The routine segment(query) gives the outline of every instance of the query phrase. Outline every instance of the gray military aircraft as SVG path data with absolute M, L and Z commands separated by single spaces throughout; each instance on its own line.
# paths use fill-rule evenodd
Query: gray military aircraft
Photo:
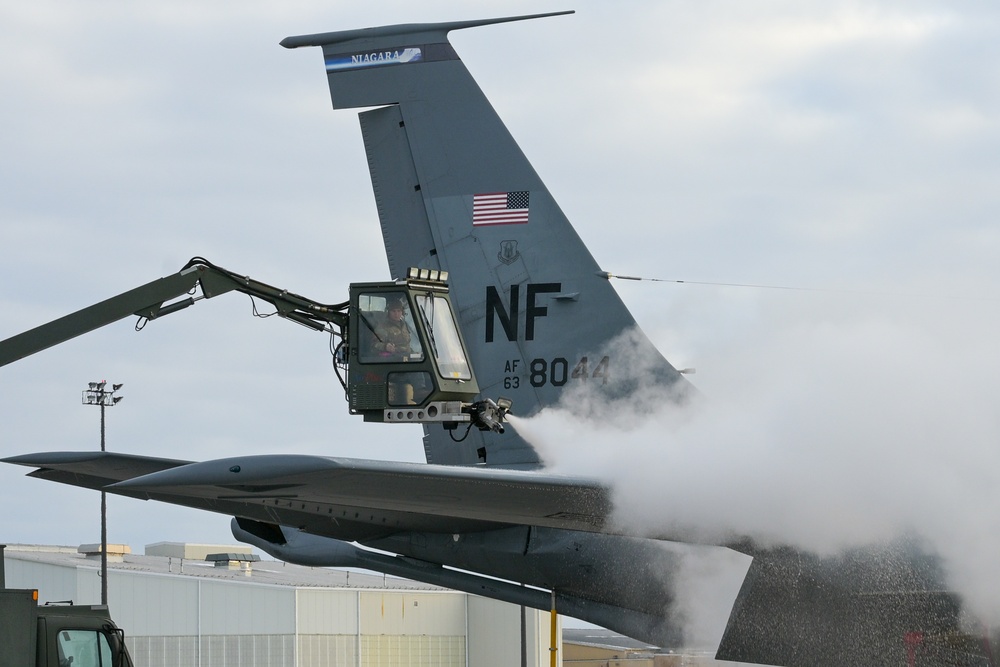
M 307 565 L 363 567 L 541 609 L 555 601 L 557 611 L 663 646 L 683 647 L 683 621 L 674 614 L 676 555 L 663 540 L 629 534 L 611 519 L 614 497 L 602 482 L 547 473 L 538 452 L 512 429 L 495 428 L 502 411 L 464 433 L 454 424 L 424 422 L 425 464 L 277 454 L 192 462 L 113 453 L 55 452 L 11 457 L 5 461 L 35 468 L 31 476 L 147 500 L 155 500 L 232 515 L 233 535 L 285 561 Z M 448 41 L 449 31 L 555 14 L 463 22 L 399 25 L 290 37 L 280 43 L 287 48 L 321 47 L 334 108 L 366 108 L 360 119 L 391 277 L 403 285 L 411 267 L 450 272 L 451 301 L 482 395 L 507 395 L 519 414 L 528 416 L 558 403 L 572 389 L 585 384 L 611 398 L 631 395 L 640 386 L 612 342 L 631 331 L 631 358 L 642 359 L 646 378 L 681 403 L 694 389 L 638 329 L 633 318 Z M 723 545 L 754 557 L 716 655 L 721 659 L 781 665 L 886 665 L 918 660 L 918 664 L 993 664 L 987 647 L 962 630 L 959 600 L 944 590 L 937 561 L 906 542 L 822 559 L 785 548 L 760 548 L 749 537 Z M 123 312 L 94 318 L 91 309 L 70 324 L 75 330 L 38 343 L 39 333 L 0 342 L 0 365 L 132 312 L 153 317 L 189 304 L 161 306 L 161 296 L 154 310 L 142 310 L 126 297 Z M 295 303 L 289 310 L 316 324 L 316 305 Z M 263 290 L 280 309 L 287 294 Z

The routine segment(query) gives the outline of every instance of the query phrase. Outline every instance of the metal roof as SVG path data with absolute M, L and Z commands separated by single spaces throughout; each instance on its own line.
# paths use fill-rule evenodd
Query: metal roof
M 599 628 L 563 628 L 563 641 L 581 645 L 593 646 L 607 649 L 632 652 L 639 651 L 653 653 L 660 651 L 659 647 L 633 639 L 610 630 Z
M 448 589 L 365 571 L 301 566 L 270 560 L 253 561 L 249 577 L 246 569 L 230 569 L 216 566 L 213 562 L 172 557 L 126 554 L 119 563 L 109 559 L 108 572 L 126 572 L 165 576 L 192 577 L 216 580 L 227 580 L 249 584 L 302 588 L 331 588 L 442 591 L 452 592 Z M 100 569 L 100 558 L 76 552 L 78 547 L 12 544 L 7 546 L 5 554 L 8 558 L 66 567 Z M 230 547 L 227 551 L 236 551 L 237 547 Z

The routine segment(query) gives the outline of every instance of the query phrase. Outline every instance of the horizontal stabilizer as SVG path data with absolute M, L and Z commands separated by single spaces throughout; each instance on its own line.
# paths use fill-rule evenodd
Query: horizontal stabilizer
M 612 531 L 607 521 L 612 508 L 608 490 L 593 480 L 524 471 L 457 467 L 298 455 L 243 456 L 197 463 L 108 453 L 55 452 L 8 457 L 4 462 L 39 468 L 30 475 L 86 488 L 104 488 L 109 492 L 166 501 L 258 520 L 265 508 L 269 518 L 284 517 L 282 524 L 303 525 L 300 515 L 308 515 L 327 528 L 316 532 L 328 535 L 337 528 L 328 524 L 331 515 L 394 530 L 432 530 L 445 533 L 493 528 L 505 524 L 525 524 L 594 532 Z

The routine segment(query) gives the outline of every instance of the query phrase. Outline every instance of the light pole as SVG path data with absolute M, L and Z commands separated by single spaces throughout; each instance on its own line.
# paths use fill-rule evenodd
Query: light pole
M 123 384 L 113 384 L 110 391 L 106 390 L 106 381 L 102 380 L 101 382 L 88 382 L 88 389 L 83 391 L 82 402 L 86 405 L 99 405 L 101 410 L 100 437 L 101 452 L 105 452 L 105 407 L 112 407 L 122 400 L 124 396 L 115 396 L 116 392 L 122 388 Z M 107 570 L 107 528 L 106 505 L 106 494 L 102 489 L 101 497 L 101 604 L 108 605 Z

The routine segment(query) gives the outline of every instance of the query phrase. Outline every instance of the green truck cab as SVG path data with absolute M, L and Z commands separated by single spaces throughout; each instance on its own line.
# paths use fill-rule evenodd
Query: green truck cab
M 111 619 L 107 605 L 39 605 L 37 589 L 0 589 L 0 665 L 7 667 L 133 667 L 125 644 L 123 631 Z

